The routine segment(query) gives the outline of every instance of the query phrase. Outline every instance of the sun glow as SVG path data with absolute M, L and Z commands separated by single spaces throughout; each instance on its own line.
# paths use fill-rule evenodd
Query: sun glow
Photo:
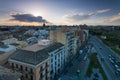
M 37 17 L 38 16 L 42 16 L 41 13 L 40 13 L 36 11 L 37 12 L 32 13 L 33 15 Z
M 30 14 L 33 14 L 35 16 L 42 16 L 42 13 L 39 11 L 34 11 Z
M 39 9 L 32 9 L 27 12 L 31 14 L 32 14 L 32 15 L 37 17 L 38 16 L 43 16 L 42 10 L 41 12 Z

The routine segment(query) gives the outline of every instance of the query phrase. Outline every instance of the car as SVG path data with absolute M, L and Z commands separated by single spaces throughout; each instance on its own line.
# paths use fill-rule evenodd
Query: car
M 114 65 L 117 70 L 118 68 L 120 67 L 116 64 Z
M 101 61 L 104 61 L 104 57 L 101 57 Z
M 120 68 L 120 61 L 118 61 L 117 64 Z
M 110 58 L 113 60 L 115 60 L 115 57 L 111 55 L 109 55 L 109 59 Z
M 109 55 L 109 58 L 111 58 L 111 55 Z
M 120 68 L 116 68 L 115 74 L 118 76 L 120 76 Z
M 80 72 L 79 68 L 77 71 L 77 74 L 81 73 Z
M 116 68 L 118 69 L 116 70 L 120 72 L 120 68 Z
M 110 57 L 109 59 L 112 64 L 114 64 L 114 62 Z
M 87 55 L 85 55 L 84 60 L 85 62 L 87 59 Z
M 115 71 L 115 73 L 118 77 L 119 76 L 119 72 L 117 71 Z

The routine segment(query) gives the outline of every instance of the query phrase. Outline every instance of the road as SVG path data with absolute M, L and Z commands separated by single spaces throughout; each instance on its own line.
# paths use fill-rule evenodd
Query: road
M 85 48 L 83 48 L 83 53 L 75 58 L 74 58 L 72 62 L 73 64 L 74 65 L 68 68 L 68 72 L 67 73 L 60 76 L 60 80 L 87 80 L 85 78 L 85 74 L 87 70 L 89 64 L 89 60 L 87 59 L 88 60 L 84 60 L 84 58 L 87 53 L 87 49 Z M 80 72 L 80 76 L 77 75 L 77 71 L 79 68 Z
M 97 51 L 99 60 L 103 68 L 103 69 L 105 72 L 108 78 L 108 80 L 120 80 L 119 76 L 120 77 L 119 75 L 118 77 L 115 73 L 115 70 L 113 65 L 111 63 L 109 59 L 109 55 L 113 55 L 116 59 L 117 60 L 118 60 L 119 62 L 120 58 L 117 54 L 116 56 L 116 53 L 113 51 L 103 43 L 100 39 L 95 36 L 92 36 L 90 39 L 91 43 L 93 43 L 94 47 L 96 50 Z M 104 62 L 103 62 L 99 59 L 104 58 Z

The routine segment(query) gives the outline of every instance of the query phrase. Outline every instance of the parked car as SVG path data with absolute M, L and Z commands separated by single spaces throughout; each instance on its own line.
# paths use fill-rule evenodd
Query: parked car
M 77 71 L 77 74 L 81 73 L 80 72 L 79 68 Z
M 110 57 L 109 59 L 112 64 L 114 64 L 114 62 Z
M 120 67 L 118 68 L 116 68 L 115 74 L 118 76 L 120 76 Z

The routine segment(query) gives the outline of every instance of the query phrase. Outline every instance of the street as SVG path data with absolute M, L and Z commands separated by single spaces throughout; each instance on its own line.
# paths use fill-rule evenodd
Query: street
M 109 59 L 109 55 L 111 55 L 115 57 L 115 59 L 119 61 L 120 59 L 120 57 L 113 51 L 103 43 L 100 39 L 95 36 L 91 36 L 91 37 L 88 42 L 89 43 L 91 43 L 89 44 L 85 44 L 87 45 L 82 49 L 83 51 L 84 52 L 80 55 L 79 56 L 79 57 L 73 59 L 72 64 L 73 62 L 73 67 L 72 65 L 69 69 L 68 67 L 68 71 L 67 73 L 60 76 L 60 80 L 88 80 L 85 75 L 88 68 L 89 62 L 90 62 L 89 59 L 85 60 L 84 59 L 84 58 L 86 54 L 90 54 L 90 53 L 94 52 L 94 50 L 97 52 L 98 55 L 97 56 L 100 63 L 108 79 L 109 80 L 120 80 L 120 76 L 117 76 L 115 73 L 115 67 L 111 63 Z M 77 75 L 77 70 L 79 69 L 80 71 L 80 76 Z M 95 49 L 93 50 L 92 48 L 91 47 L 92 47 Z M 90 44 L 92 46 L 90 47 Z M 94 45 L 92 45 L 91 44 L 92 44 Z
M 120 59 L 118 55 L 117 56 L 115 52 L 114 52 L 109 48 L 100 40 L 95 36 L 92 36 L 90 40 L 91 42 L 92 44 L 93 42 L 94 47 L 96 50 L 98 54 L 98 58 L 103 68 L 103 69 L 105 72 L 109 80 L 120 80 L 120 76 L 118 76 L 115 74 L 115 70 L 113 65 L 111 63 L 109 59 L 109 55 L 111 55 L 115 57 L 115 59 L 119 61 L 119 59 Z M 104 58 L 104 62 L 103 62 L 99 59 Z
M 85 54 L 86 56 L 87 50 L 85 47 L 83 50 L 83 54 L 82 54 L 78 57 L 73 59 L 72 64 L 73 62 L 73 66 L 72 66 L 69 68 L 67 73 L 62 75 L 61 74 L 60 80 L 85 80 L 85 74 L 87 70 L 89 63 L 89 59 L 85 60 L 84 59 Z M 78 75 L 77 72 L 79 69 L 80 73 Z

